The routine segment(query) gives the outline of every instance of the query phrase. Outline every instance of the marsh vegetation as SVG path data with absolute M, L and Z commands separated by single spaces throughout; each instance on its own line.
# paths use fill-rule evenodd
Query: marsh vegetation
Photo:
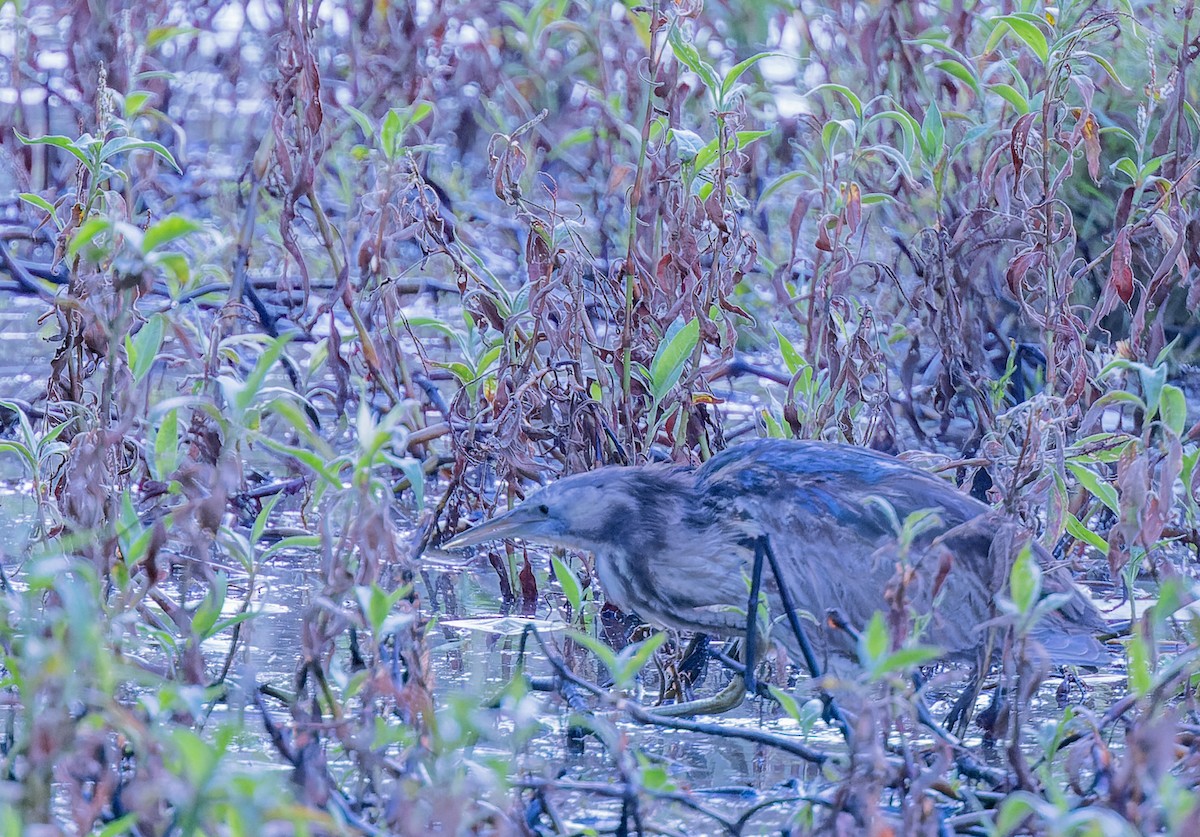
M 40 2 L 0 4 L 0 629 L 0 832 L 100 834 L 1119 834 L 1200 832 L 1200 623 L 1196 615 L 1197 507 L 1200 208 L 1196 194 L 1200 28 L 1192 0 L 715 2 L 289 2 Z M 926 614 L 897 609 L 859 626 L 858 664 L 838 687 L 862 707 L 850 738 L 828 725 L 812 682 L 780 656 L 762 660 L 763 695 L 722 717 L 672 717 L 673 703 L 719 692 L 731 679 L 720 640 L 661 631 L 606 602 L 588 555 L 499 544 L 470 556 L 438 549 L 451 535 L 515 502 L 540 482 L 609 464 L 697 463 L 757 435 L 827 440 L 892 452 L 993 505 L 1092 591 L 1113 627 L 1113 664 L 1096 671 L 1054 668 L 1020 641 L 1048 599 L 1029 560 L 1016 560 L 996 595 L 1007 642 L 980 702 L 960 742 L 934 736 L 918 717 L 922 702 L 941 720 L 962 688 L 963 670 L 934 662 L 913 638 Z M 921 519 L 896 519 L 897 574 Z

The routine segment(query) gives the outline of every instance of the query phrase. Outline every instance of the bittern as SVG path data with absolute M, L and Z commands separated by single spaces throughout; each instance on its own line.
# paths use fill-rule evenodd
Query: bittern
M 604 594 L 616 605 L 660 626 L 733 637 L 748 629 L 748 579 L 762 564 L 764 546 L 776 571 L 760 575 L 772 618 L 789 617 L 797 629 L 778 631 L 778 638 L 793 657 L 825 669 L 857 658 L 855 635 L 879 610 L 887 614 L 899 599 L 910 615 L 929 614 L 921 639 L 948 659 L 976 662 L 999 612 L 995 599 L 1007 583 L 1012 551 L 993 541 L 1002 528 L 1000 515 L 947 482 L 890 456 L 848 445 L 764 439 L 731 447 L 696 469 L 667 465 L 608 467 L 559 479 L 508 511 L 448 542 L 451 549 L 508 537 L 591 552 Z M 1027 631 L 1057 664 L 1100 666 L 1110 658 L 1096 636 L 1107 631 L 1103 618 L 1086 593 L 1035 543 L 1031 549 L 1043 571 L 1042 595 L 1059 594 L 1060 603 Z M 899 556 L 897 522 L 926 509 L 936 514 Z M 797 625 L 796 610 L 809 616 Z

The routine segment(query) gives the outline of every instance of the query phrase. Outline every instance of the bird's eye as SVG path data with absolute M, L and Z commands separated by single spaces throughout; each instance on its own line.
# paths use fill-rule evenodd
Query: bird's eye
M 538 506 L 537 510 L 541 515 L 548 516 L 549 512 L 548 504 L 543 503 Z

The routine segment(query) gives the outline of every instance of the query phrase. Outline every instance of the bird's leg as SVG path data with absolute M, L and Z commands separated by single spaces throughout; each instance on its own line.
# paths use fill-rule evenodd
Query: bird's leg
M 757 684 L 755 675 L 757 634 L 759 605 L 766 537 L 755 538 L 754 549 L 754 560 L 747 611 L 747 619 L 745 649 L 742 655 L 745 673 L 743 678 L 746 691 L 753 695 L 757 693 Z
M 995 745 L 996 741 L 1003 738 L 1007 732 L 1009 724 L 1009 712 L 1010 706 L 1004 685 L 1002 681 L 995 686 L 989 705 L 976 716 L 976 723 L 983 732 L 983 743 L 985 747 L 991 747 Z
M 965 736 L 969 728 L 973 715 L 975 706 L 984 688 L 985 677 L 991 666 L 994 637 L 990 631 L 986 641 L 979 652 L 973 667 L 972 674 L 967 687 L 955 703 L 945 721 L 945 726 L 961 737 Z
M 793 601 L 768 537 L 764 535 L 759 537 L 756 542 L 756 560 L 759 549 L 766 556 L 777 583 L 782 603 L 791 628 L 799 646 L 806 665 L 812 678 L 818 679 L 823 675 L 814 651 L 801 624 Z
M 972 712 L 980 693 L 983 676 L 975 668 L 971 673 L 967 686 L 954 703 L 944 721 L 944 726 L 960 737 L 966 733 L 972 716 Z
M 757 538 L 756 555 L 760 549 L 766 557 L 776 581 L 785 613 L 792 631 L 796 639 L 811 675 L 814 680 L 820 680 L 822 672 L 814 651 L 802 626 L 789 590 L 768 536 L 764 535 Z M 851 738 L 850 727 L 845 717 L 836 704 L 832 696 L 822 691 L 822 697 L 825 702 L 827 714 L 839 728 L 848 744 Z
M 657 717 L 677 717 L 697 715 L 722 714 L 737 707 L 745 700 L 746 690 L 744 679 L 744 668 L 723 653 L 710 648 L 705 653 L 721 662 L 734 671 L 734 675 L 729 683 L 719 692 L 711 696 L 678 703 L 656 706 L 652 710 Z M 736 657 L 741 651 L 731 651 Z M 735 639 L 734 648 L 738 644 Z

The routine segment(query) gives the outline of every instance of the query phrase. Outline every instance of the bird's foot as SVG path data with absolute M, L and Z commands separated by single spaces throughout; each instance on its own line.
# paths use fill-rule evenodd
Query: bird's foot
M 656 715 L 666 717 L 681 717 L 695 715 L 712 715 L 725 713 L 737 707 L 744 701 L 747 689 L 744 678 L 739 674 L 735 674 L 731 681 L 724 689 L 712 696 L 679 703 L 657 706 L 649 709 Z

